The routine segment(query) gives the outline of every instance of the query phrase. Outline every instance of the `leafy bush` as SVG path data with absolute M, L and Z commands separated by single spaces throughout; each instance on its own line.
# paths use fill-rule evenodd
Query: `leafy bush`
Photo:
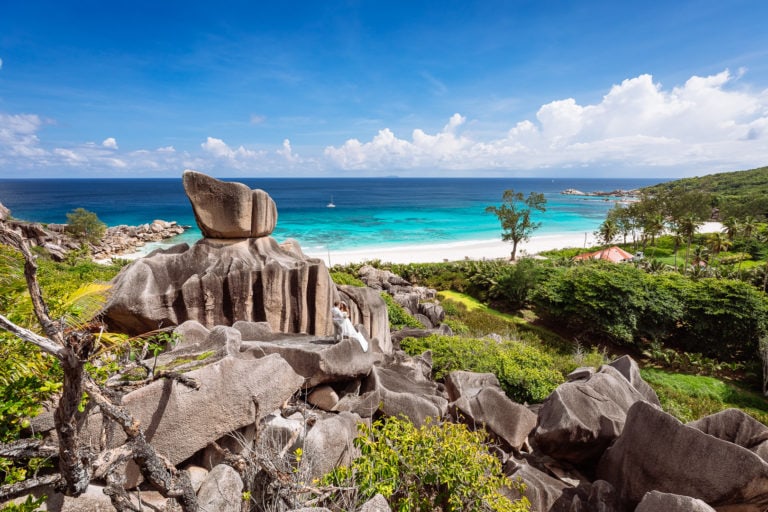
M 385 421 L 378 420 L 370 428 L 363 424 L 359 426 L 361 435 L 354 440 L 362 455 L 349 465 L 337 469 L 324 478 L 324 484 L 345 487 L 352 481 L 356 484 L 359 494 L 358 499 L 363 503 L 379 492 L 387 499 L 394 511 L 492 511 L 521 512 L 530 510 L 527 498 L 513 501 L 501 494 L 502 487 L 516 487 L 522 494 L 523 486 L 515 483 L 503 474 L 499 459 L 491 454 L 484 444 L 486 434 L 481 431 L 469 431 L 465 425 L 450 423 L 434 424 L 430 423 L 417 427 L 407 420 L 389 418 Z
M 66 230 L 73 236 L 81 240 L 93 243 L 100 242 L 106 231 L 106 224 L 100 221 L 96 213 L 88 211 L 83 208 L 79 208 L 66 214 L 68 220 Z
M 366 286 L 364 282 L 354 275 L 347 272 L 338 271 L 329 272 L 334 283 L 338 285 L 349 285 L 359 287 L 364 287 Z
M 723 359 L 747 359 L 753 357 L 757 349 L 758 340 L 768 332 L 768 299 L 749 284 L 736 280 L 705 278 L 695 280 L 676 273 L 648 274 L 630 265 L 586 264 L 552 272 L 533 294 L 534 302 L 540 315 L 588 333 L 606 337 L 623 344 L 633 344 L 643 339 L 658 340 L 673 344 L 681 349 Z
M 487 372 L 495 374 L 499 380 L 502 388 L 509 397 L 518 402 L 541 402 L 564 380 L 563 375 L 555 369 L 555 363 L 552 356 L 534 346 L 519 341 L 507 341 L 499 342 L 489 339 L 466 338 L 435 335 L 423 338 L 406 338 L 401 341 L 401 346 L 409 355 L 418 355 L 429 349 L 432 353 L 433 363 L 433 378 L 442 379 L 451 372 L 457 370 L 465 370 L 477 372 Z
M 386 292 L 381 292 L 380 294 L 387 306 L 389 322 L 392 329 L 400 329 L 404 327 L 413 327 L 418 328 L 424 326 L 413 317 Z

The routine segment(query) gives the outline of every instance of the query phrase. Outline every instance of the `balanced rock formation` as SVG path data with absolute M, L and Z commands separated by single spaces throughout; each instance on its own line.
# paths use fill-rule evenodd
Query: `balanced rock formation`
M 237 321 L 264 322 L 275 332 L 328 336 L 334 332 L 330 312 L 334 300 L 344 295 L 352 308 L 353 322 L 363 326 L 362 331 L 370 339 L 377 339 L 383 352 L 391 352 L 391 346 L 386 307 L 382 299 L 370 290 L 337 290 L 323 261 L 305 256 L 298 243 L 292 239 L 280 245 L 270 236 L 278 219 L 274 201 L 263 190 L 252 190 L 240 183 L 223 182 L 194 171 L 184 171 L 183 182 L 198 224 L 205 237 L 191 246 L 183 244 L 156 251 L 126 267 L 113 281 L 111 298 L 104 311 L 110 328 L 134 335 L 194 320 L 208 328 L 218 325 L 232 326 Z
M 232 182 L 224 182 L 191 170 L 186 170 L 183 175 L 183 185 L 186 193 L 191 202 L 197 223 L 204 236 L 208 238 L 256 238 L 270 235 L 274 229 L 277 221 L 277 211 L 275 203 L 267 193 L 260 189 L 252 190 L 244 184 Z

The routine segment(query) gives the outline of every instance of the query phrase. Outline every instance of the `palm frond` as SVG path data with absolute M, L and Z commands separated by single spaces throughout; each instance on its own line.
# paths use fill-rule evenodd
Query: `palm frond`
M 94 282 L 81 286 L 73 292 L 67 295 L 62 302 L 60 307 L 65 312 L 63 316 L 64 322 L 67 327 L 74 328 L 80 328 L 85 324 L 94 319 L 102 310 L 107 301 L 110 284 Z

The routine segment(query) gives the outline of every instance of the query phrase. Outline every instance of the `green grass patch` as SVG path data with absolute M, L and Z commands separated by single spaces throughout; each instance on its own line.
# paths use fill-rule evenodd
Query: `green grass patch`
M 737 408 L 742 410 L 764 424 L 768 425 L 768 401 L 759 394 L 713 377 L 671 373 L 656 369 L 641 369 L 641 375 L 654 389 L 657 393 L 661 402 L 663 409 L 683 422 L 693 421 L 728 408 Z

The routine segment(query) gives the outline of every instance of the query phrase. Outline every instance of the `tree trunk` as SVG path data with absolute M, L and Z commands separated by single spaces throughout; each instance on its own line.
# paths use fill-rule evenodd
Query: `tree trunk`
M 60 360 L 64 373 L 63 392 L 55 412 L 54 418 L 56 430 L 59 438 L 59 469 L 62 475 L 61 492 L 66 495 L 77 497 L 85 491 L 90 481 L 90 476 L 87 461 L 84 460 L 80 451 L 79 435 L 79 418 L 80 414 L 78 408 L 83 396 L 83 364 L 70 349 L 66 349 L 66 355 Z

